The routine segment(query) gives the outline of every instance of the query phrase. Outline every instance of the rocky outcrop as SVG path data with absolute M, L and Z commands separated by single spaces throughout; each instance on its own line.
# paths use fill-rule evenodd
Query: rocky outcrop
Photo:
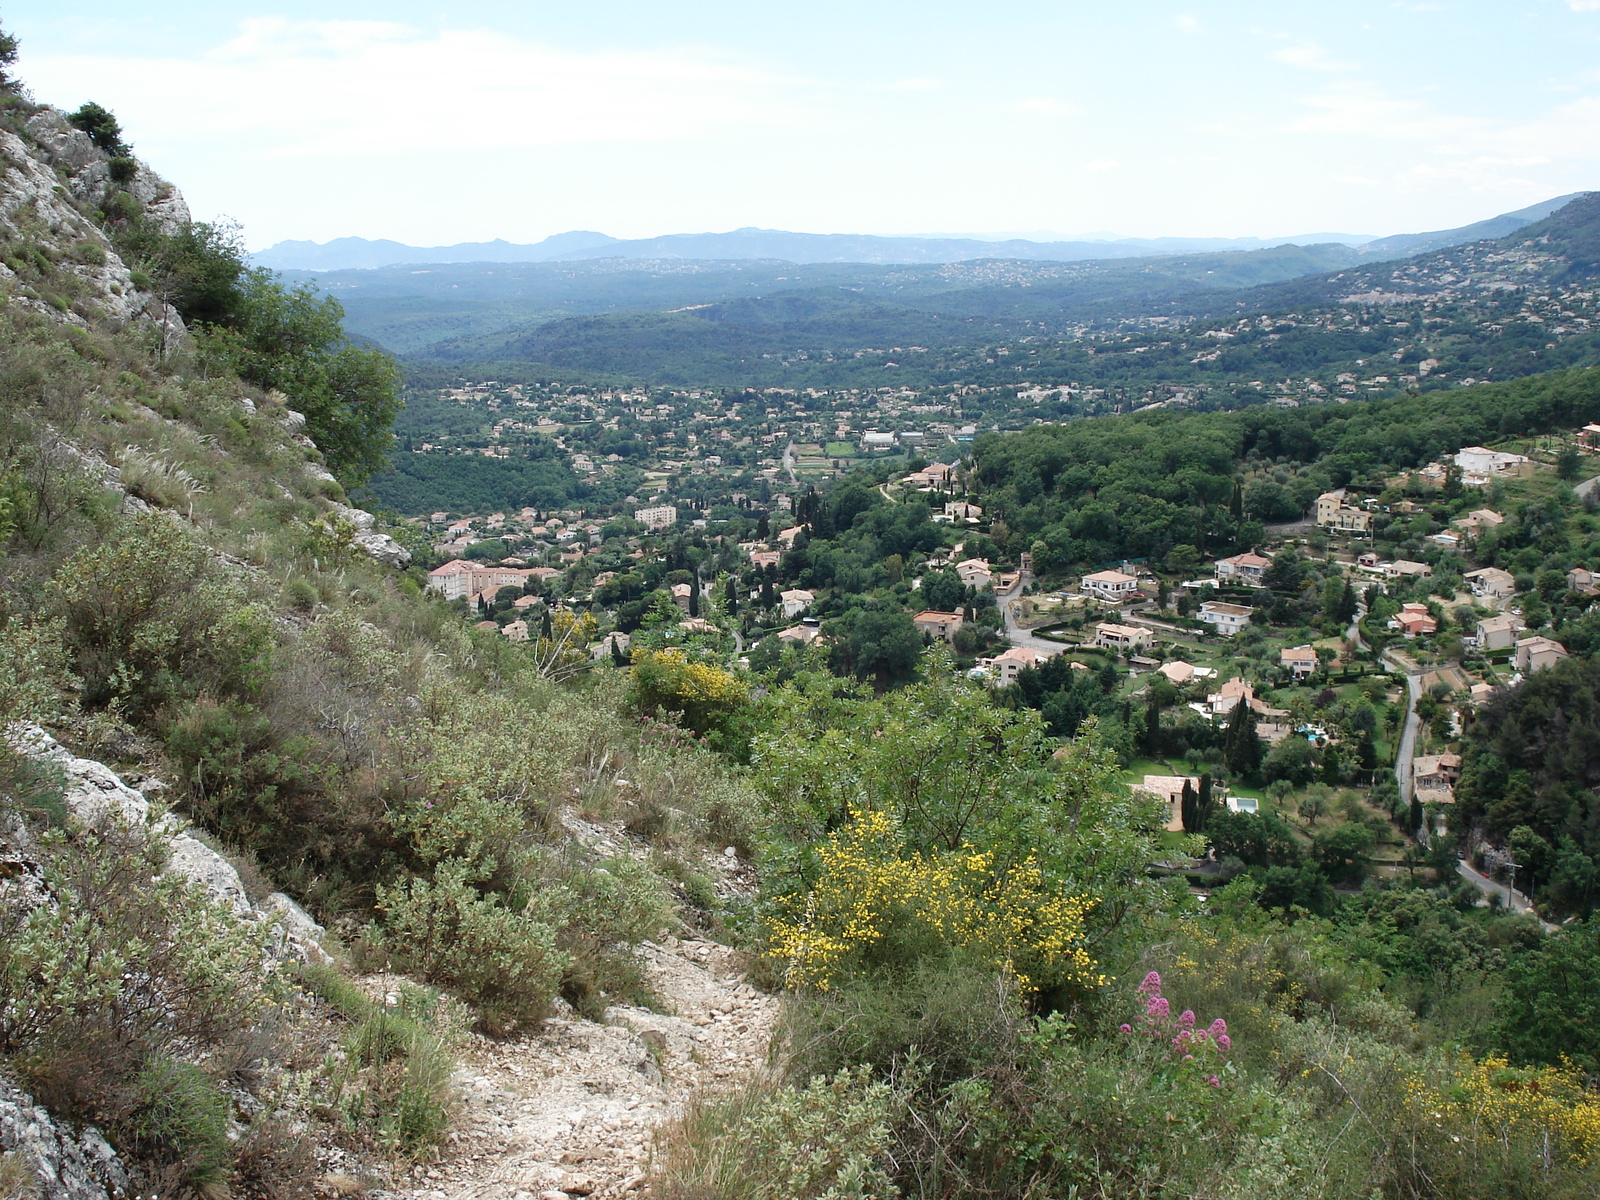
M 26 128 L 50 163 L 68 173 L 72 195 L 85 205 L 98 205 L 112 182 L 110 156 L 96 146 L 86 134 L 72 125 L 59 110 L 46 108 L 30 117 Z M 121 185 L 141 204 L 146 218 L 165 234 L 178 232 L 191 221 L 191 214 L 181 193 L 142 162 L 136 161 L 134 177 Z
M 354 528 L 355 532 L 351 539 L 353 545 L 384 565 L 399 568 L 408 566 L 413 556 L 392 537 L 375 529 L 376 519 L 373 514 L 356 508 L 335 504 L 333 511 L 334 519 L 346 522 Z
M 241 921 L 265 922 L 276 927 L 280 956 L 308 961 L 327 961 L 320 943 L 325 932 L 292 899 L 279 893 L 267 898 L 259 907 L 252 903 L 237 870 L 227 860 L 198 838 L 175 816 L 156 814 L 143 793 L 129 786 L 102 763 L 73 755 L 37 726 L 24 727 L 12 740 L 19 751 L 38 762 L 49 764 L 60 772 L 64 805 L 76 820 L 91 828 L 113 822 L 135 827 L 148 827 L 169 842 L 169 869 L 200 885 L 213 898 L 229 906 Z M 16 846 L 19 876 L 28 864 L 25 844 Z M 20 830 L 13 830 L 5 840 L 24 840 Z
M 0 1146 L 33 1177 L 35 1190 L 18 1194 L 30 1200 L 121 1200 L 131 1193 L 129 1174 L 114 1150 L 97 1131 L 90 1126 L 76 1132 L 56 1122 L 45 1109 L 36 1106 L 30 1096 L 0 1076 Z

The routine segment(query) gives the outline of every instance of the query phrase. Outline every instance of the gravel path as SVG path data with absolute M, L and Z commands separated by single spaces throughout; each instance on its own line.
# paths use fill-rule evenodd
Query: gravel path
M 763 1069 L 779 1002 L 746 983 L 733 951 L 715 943 L 669 938 L 642 948 L 647 980 L 659 999 L 654 1008 L 610 1007 L 600 1023 L 567 1014 L 548 1021 L 539 1035 L 522 1041 L 498 1042 L 473 1035 L 462 1049 L 456 1081 L 457 1121 L 439 1163 L 416 1169 L 408 1182 L 379 1195 L 404 1200 L 563 1200 L 570 1196 L 620 1197 L 643 1188 L 653 1133 L 699 1090 L 724 1088 Z

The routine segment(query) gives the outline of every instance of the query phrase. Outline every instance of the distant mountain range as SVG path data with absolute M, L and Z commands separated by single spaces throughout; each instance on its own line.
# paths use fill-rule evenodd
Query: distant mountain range
M 1456 229 L 1378 238 L 1328 233 L 1274 239 L 1172 238 L 1040 242 L 1025 239 L 989 240 L 975 238 L 897 237 L 851 234 L 812 234 L 747 227 L 724 233 L 677 234 L 645 239 L 618 239 L 593 231 L 574 231 L 555 235 L 535 244 L 516 244 L 500 240 L 435 247 L 416 247 L 393 241 L 346 237 L 321 244 L 309 241 L 284 241 L 251 256 L 255 264 L 278 270 L 331 271 L 409 265 L 480 263 L 546 263 L 604 259 L 707 261 L 779 261 L 800 264 L 931 264 L 993 259 L 1063 262 L 1257 250 L 1271 246 L 1340 244 L 1357 248 L 1363 257 L 1399 258 L 1472 241 L 1503 236 L 1545 217 L 1573 198 L 1576 193 Z

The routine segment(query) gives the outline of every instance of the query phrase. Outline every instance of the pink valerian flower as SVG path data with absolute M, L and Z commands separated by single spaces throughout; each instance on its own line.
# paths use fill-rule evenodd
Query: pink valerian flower
M 1219 1017 L 1214 1020 L 1209 1028 L 1210 1033 L 1215 1036 L 1225 1035 L 1227 1031 L 1227 1025 L 1225 1020 Z
M 1207 1077 L 1206 1082 L 1212 1087 L 1221 1087 L 1221 1081 L 1217 1075 L 1214 1074 Z
M 1143 997 L 1160 995 L 1161 979 L 1158 973 L 1151 970 L 1146 976 L 1137 990 L 1137 994 Z
M 1158 995 L 1150 999 L 1146 1007 L 1145 1020 L 1153 1022 L 1166 1022 L 1170 1015 L 1170 1004 L 1168 1000 Z
M 1225 1053 L 1231 1049 L 1231 1038 L 1226 1034 L 1221 1034 L 1216 1037 L 1216 1043 L 1221 1051 Z
M 1126 1034 L 1130 1034 L 1132 1031 L 1132 1024 L 1124 1023 L 1119 1026 L 1119 1032 Z
M 1178 1019 L 1180 1025 L 1186 1028 L 1192 1027 L 1196 1019 L 1193 1010 L 1184 1010 L 1180 1015 Z

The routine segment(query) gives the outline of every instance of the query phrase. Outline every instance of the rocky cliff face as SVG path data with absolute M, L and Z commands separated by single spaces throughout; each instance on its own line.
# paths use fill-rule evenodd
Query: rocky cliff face
M 127 262 L 96 219 L 114 190 L 137 200 L 144 220 L 165 235 L 179 232 L 191 222 L 191 213 L 180 191 L 138 159 L 118 159 L 105 152 L 55 108 L 43 107 L 29 115 L 18 130 L 0 126 L 0 281 L 11 303 L 69 325 L 87 327 L 96 323 L 146 327 L 159 336 L 165 353 L 180 349 L 188 336 L 179 312 L 157 295 L 138 265 Z M 328 513 L 330 522 L 347 524 L 351 545 L 388 566 L 404 567 L 412 555 L 376 526 L 375 517 L 361 510 L 332 503 Z M 317 448 L 304 433 L 305 418 L 292 410 L 284 397 L 275 397 L 286 434 L 315 454 Z M 120 491 L 117 468 L 99 460 L 88 464 L 92 476 Z M 334 480 L 317 456 L 305 464 L 305 473 L 327 484 Z M 73 446 L 62 446 L 65 456 L 84 458 Z M 253 412 L 254 402 L 241 397 L 240 405 Z M 129 500 L 130 508 L 143 507 L 136 497 Z M 131 169 L 132 174 L 119 178 L 113 174 Z
M 150 321 L 176 338 L 182 335 L 182 322 L 175 311 L 135 283 L 132 270 L 90 215 L 111 182 L 111 159 L 57 110 L 44 108 L 26 120 L 24 135 L 0 128 L 0 236 L 6 241 L 5 261 L 0 262 L 0 279 L 13 283 L 21 304 L 81 325 L 98 318 L 123 322 Z M 146 216 L 164 231 L 173 231 L 189 221 L 188 208 L 179 192 L 140 162 L 126 189 L 145 205 Z M 32 251 L 49 260 L 46 267 Z

